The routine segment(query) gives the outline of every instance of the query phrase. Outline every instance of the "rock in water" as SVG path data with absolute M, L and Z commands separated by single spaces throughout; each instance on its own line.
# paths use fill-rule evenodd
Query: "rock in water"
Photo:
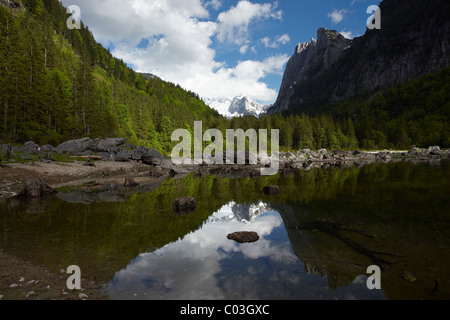
M 39 178 L 40 179 L 35 179 L 27 181 L 26 184 L 25 188 L 19 193 L 18 193 L 16 197 L 20 198 L 33 199 L 37 199 L 44 198 L 48 196 L 54 195 L 58 192 L 47 184 L 43 180 Z
M 279 187 L 277 186 L 265 186 L 263 189 L 264 194 L 269 195 L 278 195 L 279 193 Z
M 172 207 L 174 212 L 182 214 L 186 214 L 192 212 L 196 209 L 196 204 L 194 198 L 190 197 L 181 197 L 176 199 L 175 199 L 173 203 L 173 207 Z
M 255 232 L 250 232 L 246 231 L 244 232 L 236 232 L 228 235 L 227 238 L 231 240 L 233 240 L 239 243 L 251 243 L 255 242 L 259 240 L 259 235 Z
M 183 168 L 172 168 L 169 172 L 169 174 L 172 178 L 178 175 L 186 175 L 190 173 L 189 171 L 188 171 Z
M 132 187 L 140 185 L 132 178 L 125 178 L 124 187 Z

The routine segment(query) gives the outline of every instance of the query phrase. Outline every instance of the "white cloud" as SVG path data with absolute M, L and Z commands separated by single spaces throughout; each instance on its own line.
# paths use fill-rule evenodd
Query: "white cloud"
M 347 39 L 353 39 L 354 37 L 352 33 L 352 31 L 344 31 L 344 30 L 339 33 Z
M 338 10 L 337 9 L 332 12 L 328 14 L 328 17 L 330 17 L 333 23 L 337 24 L 341 22 L 345 17 L 345 13 L 347 13 L 347 11 L 346 9 Z
M 295 286 L 285 278 L 288 266 L 296 263 L 298 259 L 284 242 L 271 241 L 270 236 L 275 229 L 283 225 L 282 217 L 277 214 L 260 215 L 250 222 L 238 221 L 233 211 L 234 203 L 225 206 L 211 216 L 199 230 L 186 235 L 181 239 L 152 252 L 141 254 L 125 268 L 117 272 L 107 287 L 113 298 L 120 298 L 121 294 L 145 293 L 147 299 L 223 299 L 227 291 L 238 292 L 242 287 L 242 277 L 230 278 L 225 289 L 219 284 L 217 275 L 223 273 L 223 260 L 234 262 L 233 258 L 238 254 L 244 257 L 243 261 L 249 261 L 263 258 L 272 263 L 281 263 L 282 269 L 276 269 L 269 281 L 278 282 L 284 282 L 288 285 Z M 227 239 L 227 235 L 234 231 L 256 231 L 261 238 L 251 245 L 241 245 Z M 242 299 L 251 299 L 256 297 L 253 291 L 244 289 Z M 254 277 L 262 271 L 258 269 L 252 269 Z M 148 279 L 152 279 L 150 287 Z M 257 283 L 251 279 L 246 281 Z
M 281 19 L 281 12 L 276 10 L 277 4 L 253 4 L 248 1 L 241 1 L 229 10 L 221 13 L 217 21 L 211 20 L 207 7 L 218 6 L 222 1 L 180 0 L 128 0 L 124 1 L 112 0 L 94 1 L 80 0 L 76 3 L 80 7 L 82 19 L 93 33 L 97 41 L 113 45 L 113 55 L 133 65 L 138 72 L 152 72 L 167 81 L 179 84 L 186 89 L 194 91 L 203 97 L 211 97 L 215 98 L 228 97 L 232 98 L 244 92 L 257 102 L 272 103 L 276 98 L 276 92 L 265 84 L 262 79 L 271 73 L 282 73 L 283 64 L 287 62 L 287 56 L 275 56 L 262 61 L 252 61 L 254 70 L 247 69 L 250 75 L 240 71 L 251 61 L 238 62 L 232 67 L 216 59 L 216 53 L 212 46 L 214 37 L 240 44 L 237 49 L 242 53 L 257 51 L 251 44 L 247 34 L 252 21 L 267 19 Z M 69 6 L 73 1 L 63 0 L 64 5 Z M 141 47 L 144 39 L 147 43 L 146 47 Z
M 286 55 L 279 55 L 270 57 L 262 61 L 247 60 L 238 62 L 234 68 L 223 66 L 214 71 L 199 73 L 185 79 L 182 84 L 189 88 L 193 88 L 195 92 L 199 92 L 200 96 L 214 98 L 235 97 L 245 92 L 251 99 L 264 103 L 273 103 L 277 96 L 277 92 L 269 87 L 261 80 L 269 74 L 282 74 L 284 65 L 290 58 Z
M 268 48 L 279 48 L 280 45 L 288 43 L 290 40 L 290 38 L 288 34 L 283 34 L 283 35 L 276 37 L 272 42 L 270 38 L 271 37 L 265 37 L 261 39 L 261 41 L 267 49 Z
M 219 41 L 223 42 L 227 41 L 238 45 L 242 45 L 248 40 L 249 34 L 249 26 L 251 22 L 259 20 L 276 19 L 281 20 L 282 14 L 281 10 L 276 11 L 277 5 L 268 3 L 264 4 L 252 3 L 246 0 L 241 0 L 236 6 L 225 12 L 220 13 L 218 17 L 218 32 L 217 37 Z
M 366 0 L 352 0 L 351 4 L 349 5 L 353 5 L 358 2 L 366 2 Z
M 212 0 L 208 2 L 207 1 L 206 6 L 210 6 L 214 9 L 216 10 L 220 9 L 220 8 L 222 5 L 222 1 L 220 0 Z

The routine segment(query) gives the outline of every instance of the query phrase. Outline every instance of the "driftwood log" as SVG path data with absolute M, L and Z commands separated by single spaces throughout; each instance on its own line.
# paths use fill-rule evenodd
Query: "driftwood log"
M 392 255 L 392 254 L 380 252 L 376 252 L 366 248 L 341 234 L 341 231 L 348 231 L 357 233 L 370 238 L 375 238 L 371 235 L 369 235 L 359 231 L 345 227 L 343 224 L 329 219 L 320 218 L 315 220 L 310 224 L 296 227 L 296 229 L 313 230 L 318 230 L 325 233 L 330 235 L 342 241 L 348 246 L 354 250 L 368 257 L 375 265 L 379 266 L 381 270 L 384 270 L 386 265 L 390 265 L 391 263 L 383 259 L 377 257 L 376 255 Z
M 70 157 L 74 159 L 78 158 L 81 159 L 96 160 L 101 160 L 104 158 L 101 156 L 72 156 Z

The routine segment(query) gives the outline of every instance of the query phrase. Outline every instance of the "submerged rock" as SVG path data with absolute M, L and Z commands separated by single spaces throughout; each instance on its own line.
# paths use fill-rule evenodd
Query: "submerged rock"
M 42 179 L 33 179 L 28 181 L 27 180 L 25 187 L 22 191 L 17 194 L 16 198 L 37 199 L 44 198 L 49 196 L 54 195 L 58 192 L 43 181 Z
M 232 233 L 227 236 L 228 239 L 233 240 L 239 243 L 251 243 L 255 242 L 259 240 L 259 235 L 255 232 L 244 231 L 242 232 L 238 232 Z
M 193 197 L 181 197 L 174 200 L 172 208 L 174 212 L 182 214 L 186 214 L 192 212 L 196 209 L 196 203 Z
M 265 186 L 263 189 L 264 194 L 269 195 L 278 195 L 279 193 L 279 188 L 278 186 L 274 186 L 270 185 L 271 186 Z
M 191 173 L 187 170 L 181 167 L 177 168 L 177 167 L 170 169 L 169 174 L 172 177 L 174 177 L 178 175 L 186 175 Z
M 401 277 L 405 280 L 409 282 L 415 282 L 416 280 L 415 276 L 410 272 L 408 271 L 404 271 L 401 275 Z

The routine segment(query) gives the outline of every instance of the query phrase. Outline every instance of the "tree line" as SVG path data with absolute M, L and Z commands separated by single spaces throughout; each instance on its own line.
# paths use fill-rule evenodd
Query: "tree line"
M 21 3 L 26 10 L 11 10 L 4 6 L 0 6 L 0 103 L 2 110 L 0 117 L 0 137 L 3 142 L 22 143 L 29 140 L 42 144 L 56 145 L 64 141 L 84 137 L 126 137 L 130 143 L 151 147 L 161 151 L 168 150 L 171 134 L 174 128 L 185 128 L 199 118 L 207 124 L 211 119 L 220 118 L 218 113 L 204 104 L 196 93 L 183 89 L 178 85 L 155 78 L 147 78 L 131 69 L 121 60 L 113 57 L 111 53 L 95 40 L 88 28 L 82 24 L 80 30 L 67 28 L 66 23 L 69 15 L 64 7 L 56 0 L 28 0 Z
M 125 137 L 130 143 L 155 149 L 169 155 L 175 143 L 170 140 L 174 129 L 186 129 L 193 134 L 194 121 L 202 121 L 204 130 L 214 128 L 221 130 L 224 136 L 227 129 L 280 129 L 280 145 L 282 149 L 377 149 L 426 145 L 450 146 L 449 121 L 449 69 L 423 77 L 412 82 L 395 87 L 375 96 L 349 99 L 342 102 L 318 107 L 316 113 L 266 115 L 260 118 L 246 117 L 227 119 L 206 105 L 196 93 L 186 90 L 175 84 L 135 72 L 96 41 L 86 25 L 81 22 L 81 29 L 70 30 L 66 24 L 69 14 L 58 0 L 29 0 L 20 2 L 26 10 L 12 10 L 0 5 L 0 116 L 0 140 L 9 143 L 21 143 L 32 140 L 40 144 L 51 144 L 55 146 L 65 141 L 85 137 Z

